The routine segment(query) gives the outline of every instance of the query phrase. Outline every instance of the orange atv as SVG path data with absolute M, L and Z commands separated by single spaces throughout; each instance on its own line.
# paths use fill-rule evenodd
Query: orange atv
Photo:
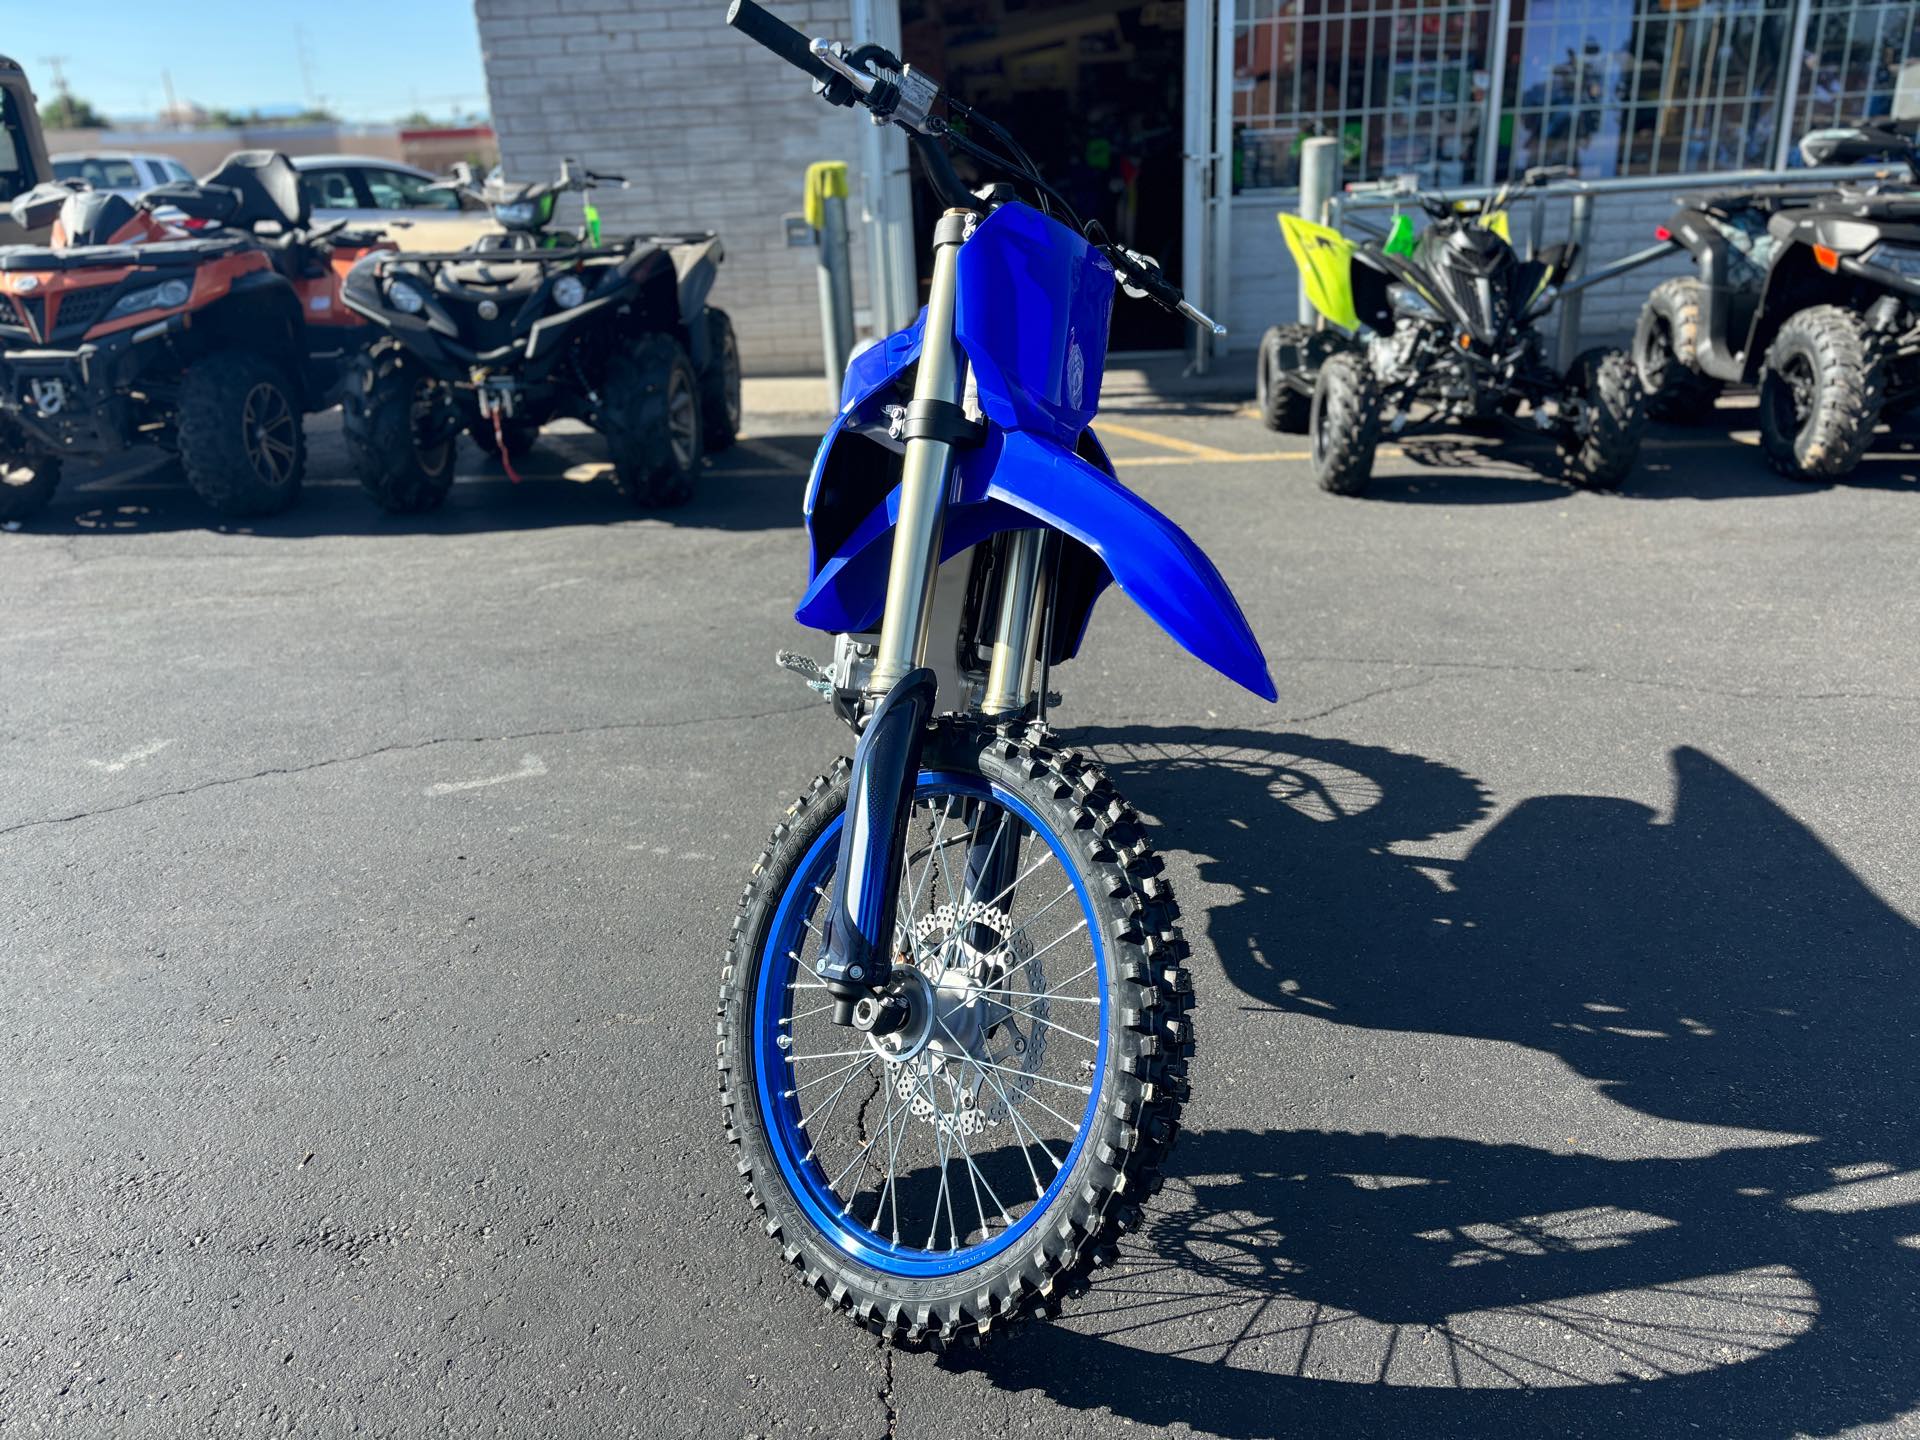
M 335 404 L 347 361 L 377 333 L 339 302 L 349 268 L 372 251 L 393 248 L 373 235 L 343 233 L 343 224 L 309 231 L 310 205 L 289 160 L 271 151 L 237 152 L 203 181 L 160 186 L 137 200 L 56 183 L 38 187 L 13 202 L 13 217 L 31 230 L 54 223 L 50 244 L 0 247 L 0 521 L 19 519 L 47 503 L 66 459 L 115 453 L 145 441 L 177 453 L 189 485 L 213 508 L 229 516 L 275 512 L 297 500 L 306 466 L 302 414 Z M 192 232 L 166 219 L 168 210 L 210 228 Z

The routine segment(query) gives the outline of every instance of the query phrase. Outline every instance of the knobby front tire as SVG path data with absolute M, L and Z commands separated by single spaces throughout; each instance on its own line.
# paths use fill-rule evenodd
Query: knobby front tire
M 723 976 L 716 1045 L 724 1114 L 744 1192 L 768 1235 L 829 1307 L 899 1344 L 970 1341 L 1078 1291 L 1155 1189 L 1185 1095 L 1192 995 L 1175 903 L 1139 820 L 1096 766 L 1030 723 L 998 727 L 949 717 L 929 731 L 910 828 L 896 939 L 934 1000 L 923 1048 L 889 1056 L 860 1032 L 831 1024 L 831 1002 L 814 975 L 851 772 L 844 760 L 790 807 L 754 866 L 734 924 Z M 964 894 L 968 840 L 1017 853 L 1015 883 L 994 896 Z

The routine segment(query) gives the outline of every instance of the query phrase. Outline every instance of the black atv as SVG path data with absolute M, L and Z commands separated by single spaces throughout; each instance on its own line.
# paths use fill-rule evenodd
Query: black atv
M 277 511 L 297 499 L 306 462 L 301 414 L 334 404 L 345 362 L 372 333 L 339 303 L 339 285 L 352 264 L 384 243 L 338 224 L 309 231 L 310 212 L 291 162 L 273 151 L 235 153 L 203 181 L 164 185 L 135 201 L 76 182 L 48 182 L 13 201 L 12 216 L 28 230 L 51 229 L 49 244 L 0 247 L 0 519 L 20 519 L 50 499 L 66 460 L 115 454 L 143 442 L 177 454 L 186 478 L 203 500 L 226 515 Z M 212 229 L 193 235 L 166 218 L 175 214 L 211 223 Z
M 1767 187 L 1766 244 L 1744 252 L 1705 211 L 1683 207 L 1663 230 L 1695 257 L 1700 278 L 1665 282 L 1675 314 L 1685 313 L 1685 334 L 1675 328 L 1671 363 L 1693 373 L 1667 377 L 1652 337 L 1642 375 L 1659 374 L 1663 388 L 1708 395 L 1725 383 L 1759 383 L 1759 433 L 1768 462 L 1788 477 L 1816 482 L 1844 476 L 1859 464 L 1880 421 L 1920 403 L 1920 190 L 1913 185 L 1919 122 L 1901 121 L 1817 131 L 1801 140 L 1801 155 L 1811 165 L 1885 162 L 1888 170 L 1870 180 L 1814 191 Z M 1657 328 L 1644 314 L 1642 329 Z
M 730 319 L 706 300 L 725 252 L 712 232 L 601 241 L 598 215 L 588 199 L 583 228 L 569 235 L 551 230 L 559 197 L 621 178 L 593 173 L 567 159 L 556 182 L 511 186 L 496 180 L 478 186 L 464 165 L 442 184 L 483 198 L 502 229 L 462 251 L 372 256 L 349 275 L 344 302 L 386 332 L 352 377 L 343 406 L 345 436 L 364 489 L 389 512 L 418 513 L 439 506 L 453 484 L 456 440 L 464 429 L 517 479 L 512 463 L 532 446 L 542 425 L 561 416 L 583 420 L 605 437 L 618 481 L 639 505 L 674 506 L 689 499 L 702 454 L 731 446 L 740 424 L 740 359 Z
M 1648 418 L 1674 422 L 1694 422 L 1708 417 L 1730 377 L 1703 369 L 1702 347 L 1724 349 L 1725 334 L 1747 335 L 1757 311 L 1778 242 L 1770 226 L 1774 216 L 1804 208 L 1834 194 L 1833 186 L 1784 183 L 1689 192 L 1677 197 L 1674 214 L 1654 231 L 1657 239 L 1684 247 L 1696 258 L 1697 274 L 1668 278 L 1653 289 L 1638 318 L 1630 353 L 1646 394 Z M 1708 340 L 1717 322 L 1719 341 Z
M 1270 427 L 1307 429 L 1315 475 L 1323 489 L 1348 496 L 1365 490 L 1382 433 L 1411 434 L 1456 422 L 1550 436 L 1557 442 L 1555 472 L 1579 488 L 1617 489 L 1636 462 L 1643 422 L 1640 387 L 1625 353 L 1590 349 L 1563 375 L 1550 363 L 1538 327 L 1578 259 L 1577 247 L 1561 243 L 1523 262 L 1507 239 L 1507 208 L 1520 193 L 1569 172 L 1544 166 L 1505 186 L 1485 204 L 1420 193 L 1408 177 L 1393 188 L 1425 209 L 1430 223 L 1418 233 L 1404 214 L 1385 239 L 1356 244 L 1331 228 L 1282 214 L 1281 224 L 1312 303 L 1338 331 L 1277 327 L 1262 340 L 1261 407 Z

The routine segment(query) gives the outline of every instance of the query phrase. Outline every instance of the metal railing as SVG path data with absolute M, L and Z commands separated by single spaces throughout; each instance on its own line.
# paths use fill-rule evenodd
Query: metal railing
M 1664 241 L 1589 272 L 1588 259 L 1595 200 L 1606 195 L 1663 192 L 1674 196 L 1704 190 L 1764 185 L 1815 196 L 1849 180 L 1914 178 L 1911 169 L 1883 164 L 1771 170 L 1757 169 L 1727 170 L 1688 175 L 1638 176 L 1612 179 L 1560 181 L 1519 193 L 1511 208 L 1529 206 L 1525 258 L 1533 259 L 1543 245 L 1549 204 L 1559 200 L 1571 201 L 1570 242 L 1578 247 L 1574 268 L 1560 288 L 1556 361 L 1563 371 L 1573 363 L 1579 345 L 1583 291 L 1674 252 L 1675 244 Z M 1320 207 L 1324 223 L 1336 228 L 1347 226 L 1378 236 L 1384 232 L 1353 215 L 1357 211 L 1407 208 L 1414 196 L 1401 189 L 1399 181 L 1383 181 L 1327 194 Z M 1489 199 L 1499 192 L 1500 186 L 1419 189 L 1418 194 L 1449 201 Z M 1302 213 L 1308 213 L 1313 198 L 1302 190 Z

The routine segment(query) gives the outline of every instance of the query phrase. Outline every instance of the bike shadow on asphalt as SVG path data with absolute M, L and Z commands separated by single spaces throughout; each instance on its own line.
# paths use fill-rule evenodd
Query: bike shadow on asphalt
M 1204 883 L 1233 898 L 1185 917 L 1202 982 L 1200 1089 L 1232 1085 L 1216 1107 L 1295 1121 L 1187 1131 L 1145 1224 L 1063 1320 L 951 1364 L 1064 1405 L 1223 1435 L 1801 1435 L 1890 1420 L 1920 1403 L 1920 1364 L 1911 1341 L 1920 1317 L 1920 931 L 1763 791 L 1697 749 L 1674 750 L 1669 812 L 1609 796 L 1549 795 L 1519 801 L 1443 859 L 1399 849 L 1487 822 L 1492 799 L 1475 779 L 1432 759 L 1305 735 L 1132 728 L 1076 732 L 1146 813 L 1166 816 L 1159 843 L 1192 854 Z M 1423 1049 L 1457 1073 L 1413 1077 L 1465 1091 L 1452 1136 L 1315 1128 L 1316 1097 L 1290 1091 L 1284 1056 L 1305 1046 L 1320 1077 L 1345 1066 L 1359 1085 L 1379 1054 L 1402 1087 Z M 1207 972 L 1215 954 L 1252 1015 L 1272 1014 L 1276 1042 L 1250 1055 L 1205 1048 Z M 1600 1094 L 1607 1135 L 1559 1135 L 1549 1095 L 1571 1084 Z
M 279 515 L 234 519 L 213 512 L 187 486 L 177 464 L 153 451 L 84 470 L 75 467 L 45 509 L 24 524 L 28 532 L 100 536 L 202 531 L 277 539 L 462 534 L 658 522 L 680 529 L 753 531 L 798 528 L 808 463 L 817 436 L 769 436 L 707 458 L 691 501 L 676 508 L 640 508 L 616 484 L 596 436 L 548 434 L 514 467 L 522 479 L 510 478 L 499 460 L 462 439 L 457 460 L 459 477 L 442 507 L 420 516 L 389 515 L 362 491 L 330 436 L 322 436 L 299 503 Z

